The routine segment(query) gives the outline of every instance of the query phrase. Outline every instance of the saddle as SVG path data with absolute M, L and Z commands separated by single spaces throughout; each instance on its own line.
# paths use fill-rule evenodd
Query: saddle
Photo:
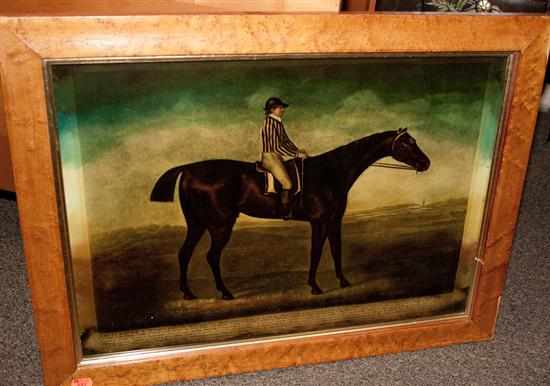
M 300 158 L 294 158 L 289 160 L 288 160 L 283 163 L 292 182 L 292 186 L 291 193 L 295 195 L 299 194 L 302 190 L 302 186 L 303 182 L 302 178 L 303 174 L 303 160 Z M 257 172 L 263 173 L 264 190 L 264 194 L 279 194 L 282 190 L 282 186 L 278 180 L 266 169 L 262 165 L 260 161 L 256 161 L 255 165 Z

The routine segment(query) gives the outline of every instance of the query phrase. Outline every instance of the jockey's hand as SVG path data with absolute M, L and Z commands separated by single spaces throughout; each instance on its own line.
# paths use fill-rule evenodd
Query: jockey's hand
M 299 149 L 298 153 L 298 157 L 304 159 L 309 157 L 308 153 L 303 149 Z

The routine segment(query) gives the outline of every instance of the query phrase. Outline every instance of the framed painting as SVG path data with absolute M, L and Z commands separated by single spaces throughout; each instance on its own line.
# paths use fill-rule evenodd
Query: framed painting
M 484 340 L 492 338 L 507 266 L 547 58 L 548 23 L 545 17 L 422 15 L 217 15 L 37 18 L 0 18 L 0 65 L 23 238 L 46 385 L 86 382 L 104 385 L 151 384 Z

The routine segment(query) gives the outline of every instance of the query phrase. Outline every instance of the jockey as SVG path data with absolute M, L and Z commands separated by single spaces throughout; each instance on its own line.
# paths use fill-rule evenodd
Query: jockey
M 263 167 L 273 174 L 273 176 L 282 184 L 281 200 L 282 214 L 284 218 L 290 218 L 290 191 L 292 188 L 292 182 L 283 163 L 284 157 L 296 157 L 305 158 L 308 156 L 305 150 L 299 148 L 291 141 L 286 132 L 282 120 L 287 104 L 277 97 L 270 97 L 265 104 L 264 111 L 266 116 L 261 131 L 261 162 Z

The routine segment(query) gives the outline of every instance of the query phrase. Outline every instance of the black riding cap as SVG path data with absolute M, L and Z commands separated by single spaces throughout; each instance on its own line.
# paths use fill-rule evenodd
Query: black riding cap
M 289 106 L 287 103 L 283 102 L 280 98 L 276 97 L 271 97 L 266 101 L 264 109 L 266 112 L 270 112 L 272 108 L 274 108 L 280 106 L 285 107 L 285 108 Z

